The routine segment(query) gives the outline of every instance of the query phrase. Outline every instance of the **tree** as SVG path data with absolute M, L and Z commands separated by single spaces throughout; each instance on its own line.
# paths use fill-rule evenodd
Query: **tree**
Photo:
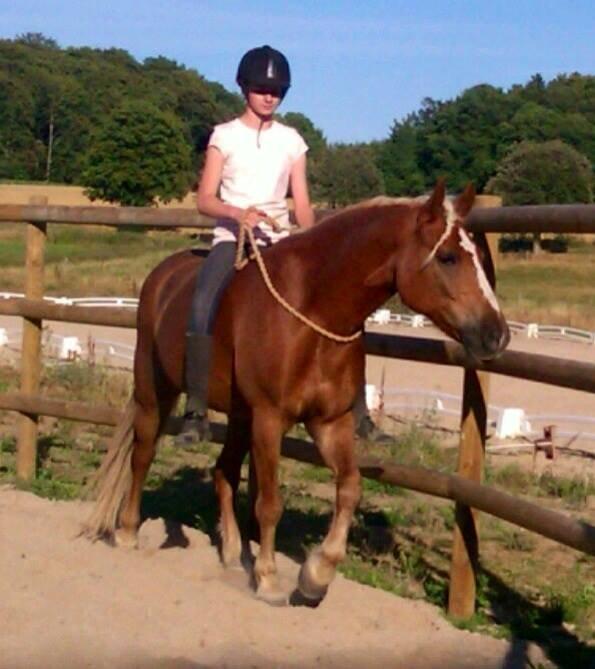
M 93 200 L 98 198 L 124 205 L 137 206 L 155 205 L 157 197 L 165 202 L 182 197 L 188 190 L 192 179 L 191 166 L 191 150 L 182 125 L 176 117 L 145 102 L 127 102 L 110 115 L 92 138 L 83 175 L 83 185 L 87 186 L 86 194 Z
M 325 201 L 332 207 L 345 205 L 383 193 L 384 189 L 382 174 L 376 165 L 373 155 L 368 146 L 364 145 L 339 145 L 332 145 L 325 154 L 320 166 L 320 178 L 318 191 L 314 193 L 315 197 Z
M 426 177 L 426 187 L 432 186 L 438 176 L 447 177 L 449 187 L 456 191 L 460 190 L 471 180 L 478 190 L 482 189 L 502 156 L 502 147 L 506 145 L 507 123 L 515 109 L 515 103 L 501 89 L 483 84 L 466 90 L 454 100 L 431 107 L 431 112 L 425 113 L 424 121 L 417 134 L 418 149 L 417 153 L 419 166 Z
M 313 122 L 304 114 L 295 112 L 288 112 L 280 117 L 282 122 L 297 130 L 303 138 L 308 146 L 307 165 L 309 186 L 312 193 L 316 196 L 321 192 L 321 173 L 326 163 L 328 148 L 327 142 L 321 130 L 315 126 Z
M 33 97 L 30 90 L 21 82 L 17 79 L 0 72 L 0 179 L 26 179 L 37 172 L 42 158 L 41 152 L 35 140 L 35 134 L 33 126 L 34 108 Z
M 50 179 L 55 182 L 80 183 L 92 131 L 100 127 L 111 112 L 128 101 L 142 100 L 177 116 L 183 125 L 186 136 L 192 140 L 195 173 L 213 126 L 236 115 L 243 108 L 241 98 L 227 91 L 220 84 L 209 82 L 197 72 L 166 58 L 159 57 L 140 63 L 122 49 L 60 48 L 52 39 L 31 32 L 13 40 L 0 40 L 0 174 L 2 178 L 32 180 Z
M 390 138 L 383 144 L 379 151 L 377 163 L 382 173 L 387 194 L 395 196 L 406 196 L 415 195 L 423 192 L 425 184 L 424 176 L 417 162 L 417 131 L 412 121 L 407 119 L 401 123 L 395 122 Z
M 505 205 L 589 203 L 593 200 L 593 178 L 591 162 L 572 147 L 559 140 L 553 140 L 544 143 L 522 142 L 512 149 L 499 165 L 496 173 L 489 181 L 486 187 L 486 192 L 500 195 Z
M 58 43 L 52 38 L 47 37 L 41 33 L 35 32 L 29 32 L 18 35 L 15 39 L 15 42 L 34 47 L 39 47 L 45 49 L 53 49 L 55 50 L 60 49 Z
M 315 126 L 313 122 L 304 114 L 295 112 L 288 112 L 281 117 L 282 122 L 297 130 L 303 138 L 309 148 L 309 157 L 315 160 L 321 157 L 327 148 L 327 142 L 321 130 Z

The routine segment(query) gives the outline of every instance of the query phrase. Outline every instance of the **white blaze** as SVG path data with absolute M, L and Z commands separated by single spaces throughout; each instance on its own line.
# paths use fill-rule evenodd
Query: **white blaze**
M 444 200 L 444 207 L 446 211 L 446 225 L 443 233 L 422 265 L 423 268 L 432 260 L 440 247 L 450 235 L 456 222 L 456 214 L 453 205 L 449 200 Z
M 495 311 L 499 312 L 500 310 L 497 300 L 478 257 L 477 250 L 475 246 L 463 228 L 459 228 L 460 246 L 471 255 L 476 272 L 480 289 L 486 299 Z

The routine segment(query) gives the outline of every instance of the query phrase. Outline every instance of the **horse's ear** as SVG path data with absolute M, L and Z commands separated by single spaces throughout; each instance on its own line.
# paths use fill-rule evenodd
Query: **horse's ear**
M 458 215 L 461 219 L 465 218 L 471 209 L 475 200 L 476 192 L 473 183 L 469 182 L 463 192 L 454 200 L 453 205 Z
M 417 219 L 417 233 L 423 245 L 431 249 L 439 238 L 442 231 L 444 213 L 445 183 L 443 178 L 439 178 L 436 183 L 433 192 L 425 203 L 420 208 Z
M 418 217 L 418 221 L 422 224 L 434 221 L 442 215 L 443 211 L 443 204 L 445 196 L 445 182 L 443 178 L 439 178 L 436 183 L 433 192 L 421 208 Z

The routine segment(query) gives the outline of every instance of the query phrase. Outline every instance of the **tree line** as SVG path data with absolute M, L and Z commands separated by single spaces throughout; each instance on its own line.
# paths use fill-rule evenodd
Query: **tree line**
M 31 32 L 11 40 L 0 40 L 0 179 L 85 184 L 91 196 L 130 205 L 142 205 L 183 196 L 195 181 L 213 125 L 236 116 L 243 108 L 242 98 L 181 64 L 160 55 L 140 62 L 122 49 L 61 48 L 53 39 Z M 450 190 L 459 191 L 471 180 L 479 191 L 501 194 L 507 204 L 593 201 L 593 166 L 595 162 L 595 76 L 563 73 L 548 83 L 538 74 L 506 91 L 486 84 L 471 87 L 452 100 L 423 99 L 420 109 L 395 122 L 383 141 L 354 144 L 330 144 L 311 120 L 301 113 L 280 114 L 278 119 L 299 130 L 309 145 L 309 178 L 314 199 L 336 207 L 380 193 L 397 196 L 418 194 L 430 189 L 438 176 L 445 176 Z

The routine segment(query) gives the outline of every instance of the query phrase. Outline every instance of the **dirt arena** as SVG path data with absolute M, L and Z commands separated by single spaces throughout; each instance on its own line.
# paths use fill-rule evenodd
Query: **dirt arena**
M 316 609 L 300 607 L 273 608 L 256 600 L 249 586 L 249 576 L 243 571 L 224 572 L 206 534 L 159 520 L 145 521 L 141 531 L 141 548 L 134 552 L 75 537 L 88 508 L 81 502 L 54 502 L 6 487 L 0 489 L 0 535 L 2 539 L 0 593 L 0 669 L 164 669 L 300 667 L 434 669 L 512 669 L 528 666 L 526 660 L 543 661 L 539 648 L 454 629 L 437 608 L 423 602 L 405 599 L 337 577 L 323 603 Z M 278 554 L 280 572 L 289 592 L 295 583 L 298 565 Z

